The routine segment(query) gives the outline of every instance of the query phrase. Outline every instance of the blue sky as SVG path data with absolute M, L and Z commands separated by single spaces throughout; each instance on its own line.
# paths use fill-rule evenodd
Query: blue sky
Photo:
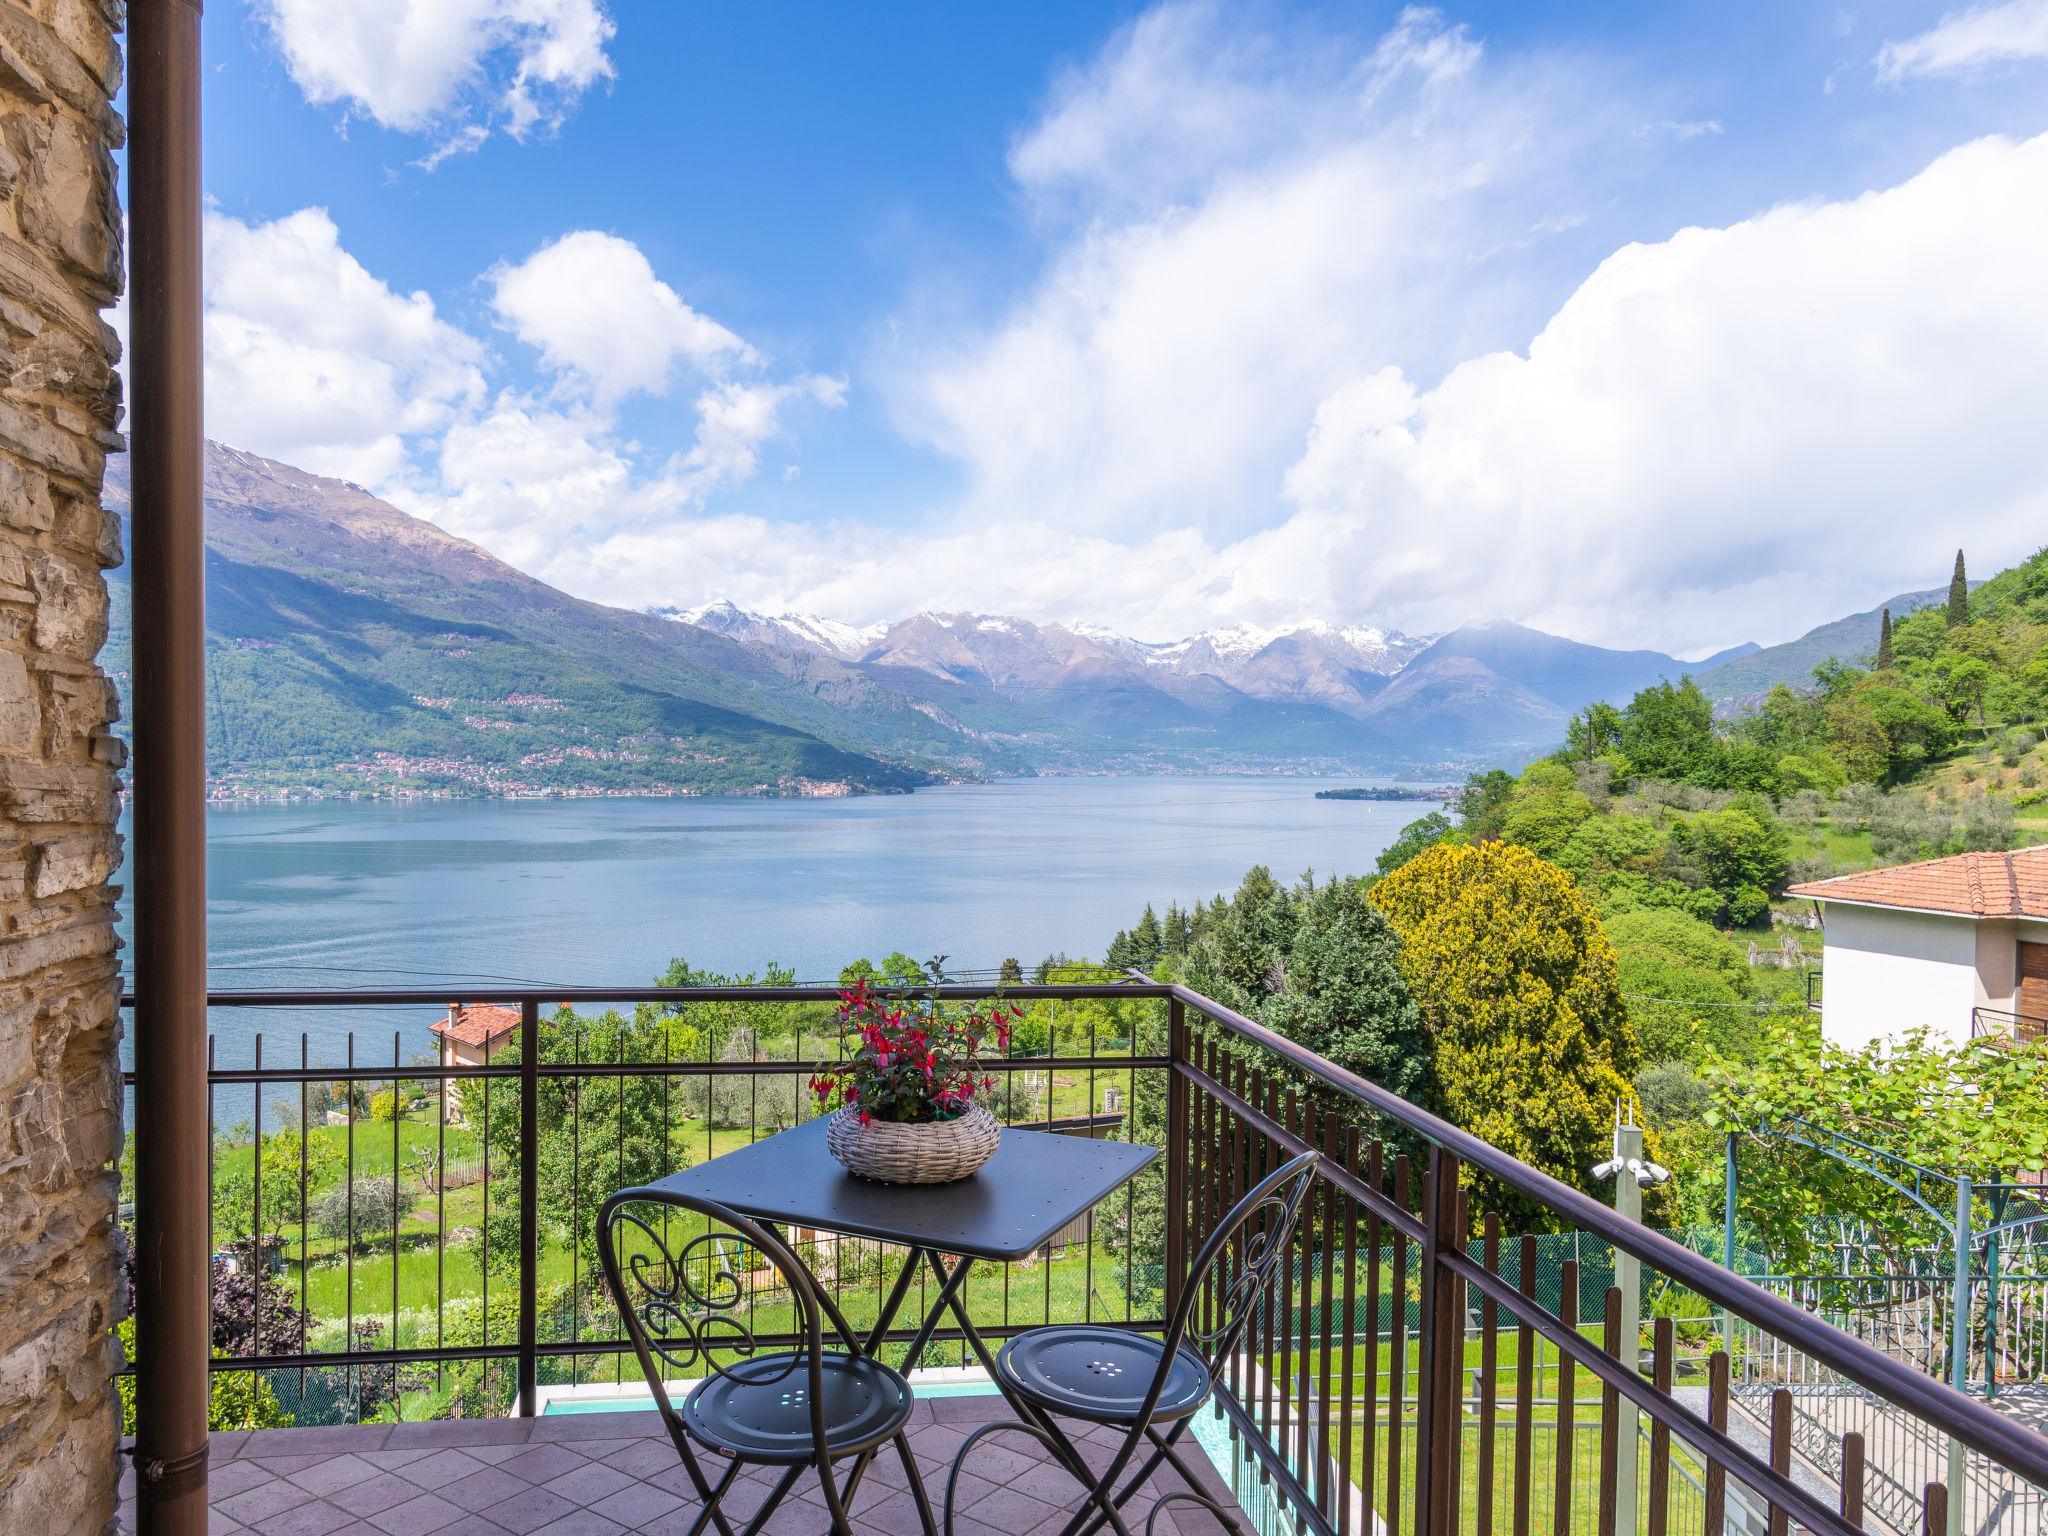
M 636 606 L 731 599 L 864 622 L 937 606 L 1106 623 L 1156 640 L 1221 623 L 1360 622 L 1420 632 L 1508 617 L 1596 640 L 1701 651 L 1747 637 L 1771 641 L 1904 588 L 1937 584 L 1960 541 L 1980 572 L 2032 550 L 2048 508 L 2048 464 L 2029 400 L 2047 363 L 2048 0 L 1941 5 L 724 6 L 645 0 L 260 0 L 208 18 L 209 430 L 230 443 L 360 482 L 580 595 Z

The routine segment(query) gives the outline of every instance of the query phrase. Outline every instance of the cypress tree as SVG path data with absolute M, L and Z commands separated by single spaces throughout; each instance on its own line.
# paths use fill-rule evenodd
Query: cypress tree
M 1963 551 L 1958 549 L 1947 598 L 1946 615 L 1946 625 L 1952 629 L 1967 623 L 1967 606 L 1968 590 Z
M 1891 612 L 1887 607 L 1883 612 L 1876 661 L 1876 670 L 1881 671 L 1889 670 L 1894 664 L 1893 641 L 1893 626 Z

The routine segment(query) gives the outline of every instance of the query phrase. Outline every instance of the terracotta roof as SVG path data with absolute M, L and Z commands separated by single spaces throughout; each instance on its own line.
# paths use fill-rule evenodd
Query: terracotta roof
M 487 1048 L 500 1041 L 519 1027 L 521 1016 L 517 1010 L 495 1005 L 465 1005 L 450 1003 L 448 1017 L 431 1025 L 431 1031 L 472 1047 Z
M 2005 852 L 1975 852 L 1789 886 L 1787 894 L 1815 899 L 1978 917 L 2023 917 L 2048 919 L 2048 846 Z

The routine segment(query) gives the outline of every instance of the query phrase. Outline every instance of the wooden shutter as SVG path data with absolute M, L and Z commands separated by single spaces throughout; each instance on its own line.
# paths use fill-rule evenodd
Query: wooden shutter
M 2040 1038 L 2044 1031 L 2044 1021 L 2048 1021 L 2048 943 L 2021 942 L 2018 946 L 2018 982 L 2016 1010 L 2021 1016 L 2015 1034 L 2022 1039 Z

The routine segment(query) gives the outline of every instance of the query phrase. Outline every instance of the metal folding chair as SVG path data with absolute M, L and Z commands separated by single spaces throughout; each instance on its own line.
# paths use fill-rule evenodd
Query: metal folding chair
M 902 1374 L 864 1354 L 839 1308 L 774 1232 L 715 1203 L 655 1189 L 630 1187 L 608 1198 L 599 1215 L 599 1250 L 605 1277 L 663 1420 L 704 1506 L 687 1536 L 700 1536 L 713 1521 L 722 1536 L 736 1536 L 719 1504 L 746 1465 L 778 1466 L 785 1469 L 739 1536 L 756 1536 L 806 1470 L 815 1470 L 835 1534 L 849 1536 L 848 1508 L 875 1454 L 892 1444 L 908 1480 L 926 1536 L 936 1536 L 932 1512 L 905 1434 L 914 1396 Z M 765 1287 L 779 1304 L 786 1294 L 799 1348 L 763 1350 L 750 1326 L 759 1292 Z M 679 1406 L 671 1401 L 665 1375 L 702 1373 Z M 706 1475 L 699 1447 L 729 1462 L 715 1482 Z M 842 1348 L 826 1349 L 821 1317 L 828 1319 Z M 668 1239 L 678 1220 L 692 1234 L 675 1249 Z M 842 1484 L 834 1466 L 851 1461 Z
M 1199 1250 L 1162 1337 L 1099 1326 L 1051 1325 L 1015 1335 L 997 1356 L 998 1383 L 1023 1417 L 983 1425 L 968 1436 L 955 1455 L 948 1478 L 944 1508 L 945 1536 L 952 1536 L 956 1487 L 965 1461 L 981 1439 L 1000 1432 L 1025 1432 L 1045 1444 L 1085 1490 L 1085 1499 L 1060 1536 L 1086 1536 L 1108 1523 L 1119 1536 L 1133 1536 L 1121 1511 L 1162 1465 L 1171 1464 L 1188 1489 L 1161 1496 L 1146 1523 L 1148 1536 L 1161 1510 L 1175 1503 L 1196 1503 L 1210 1510 L 1235 1536 L 1244 1536 L 1238 1517 L 1206 1495 L 1176 1446 L 1197 1410 L 1204 1405 L 1276 1278 L 1282 1277 L 1296 1226 L 1320 1157 L 1311 1150 L 1266 1176 L 1226 1215 Z M 1105 1470 L 1095 1475 L 1056 1419 L 1063 1417 L 1129 1430 Z M 1125 1478 L 1139 1449 L 1150 1446 L 1148 1458 Z M 1205 1294 L 1211 1297 L 1199 1327 L 1194 1315 Z M 1212 1289 L 1204 1283 L 1213 1270 L 1219 1278 Z

